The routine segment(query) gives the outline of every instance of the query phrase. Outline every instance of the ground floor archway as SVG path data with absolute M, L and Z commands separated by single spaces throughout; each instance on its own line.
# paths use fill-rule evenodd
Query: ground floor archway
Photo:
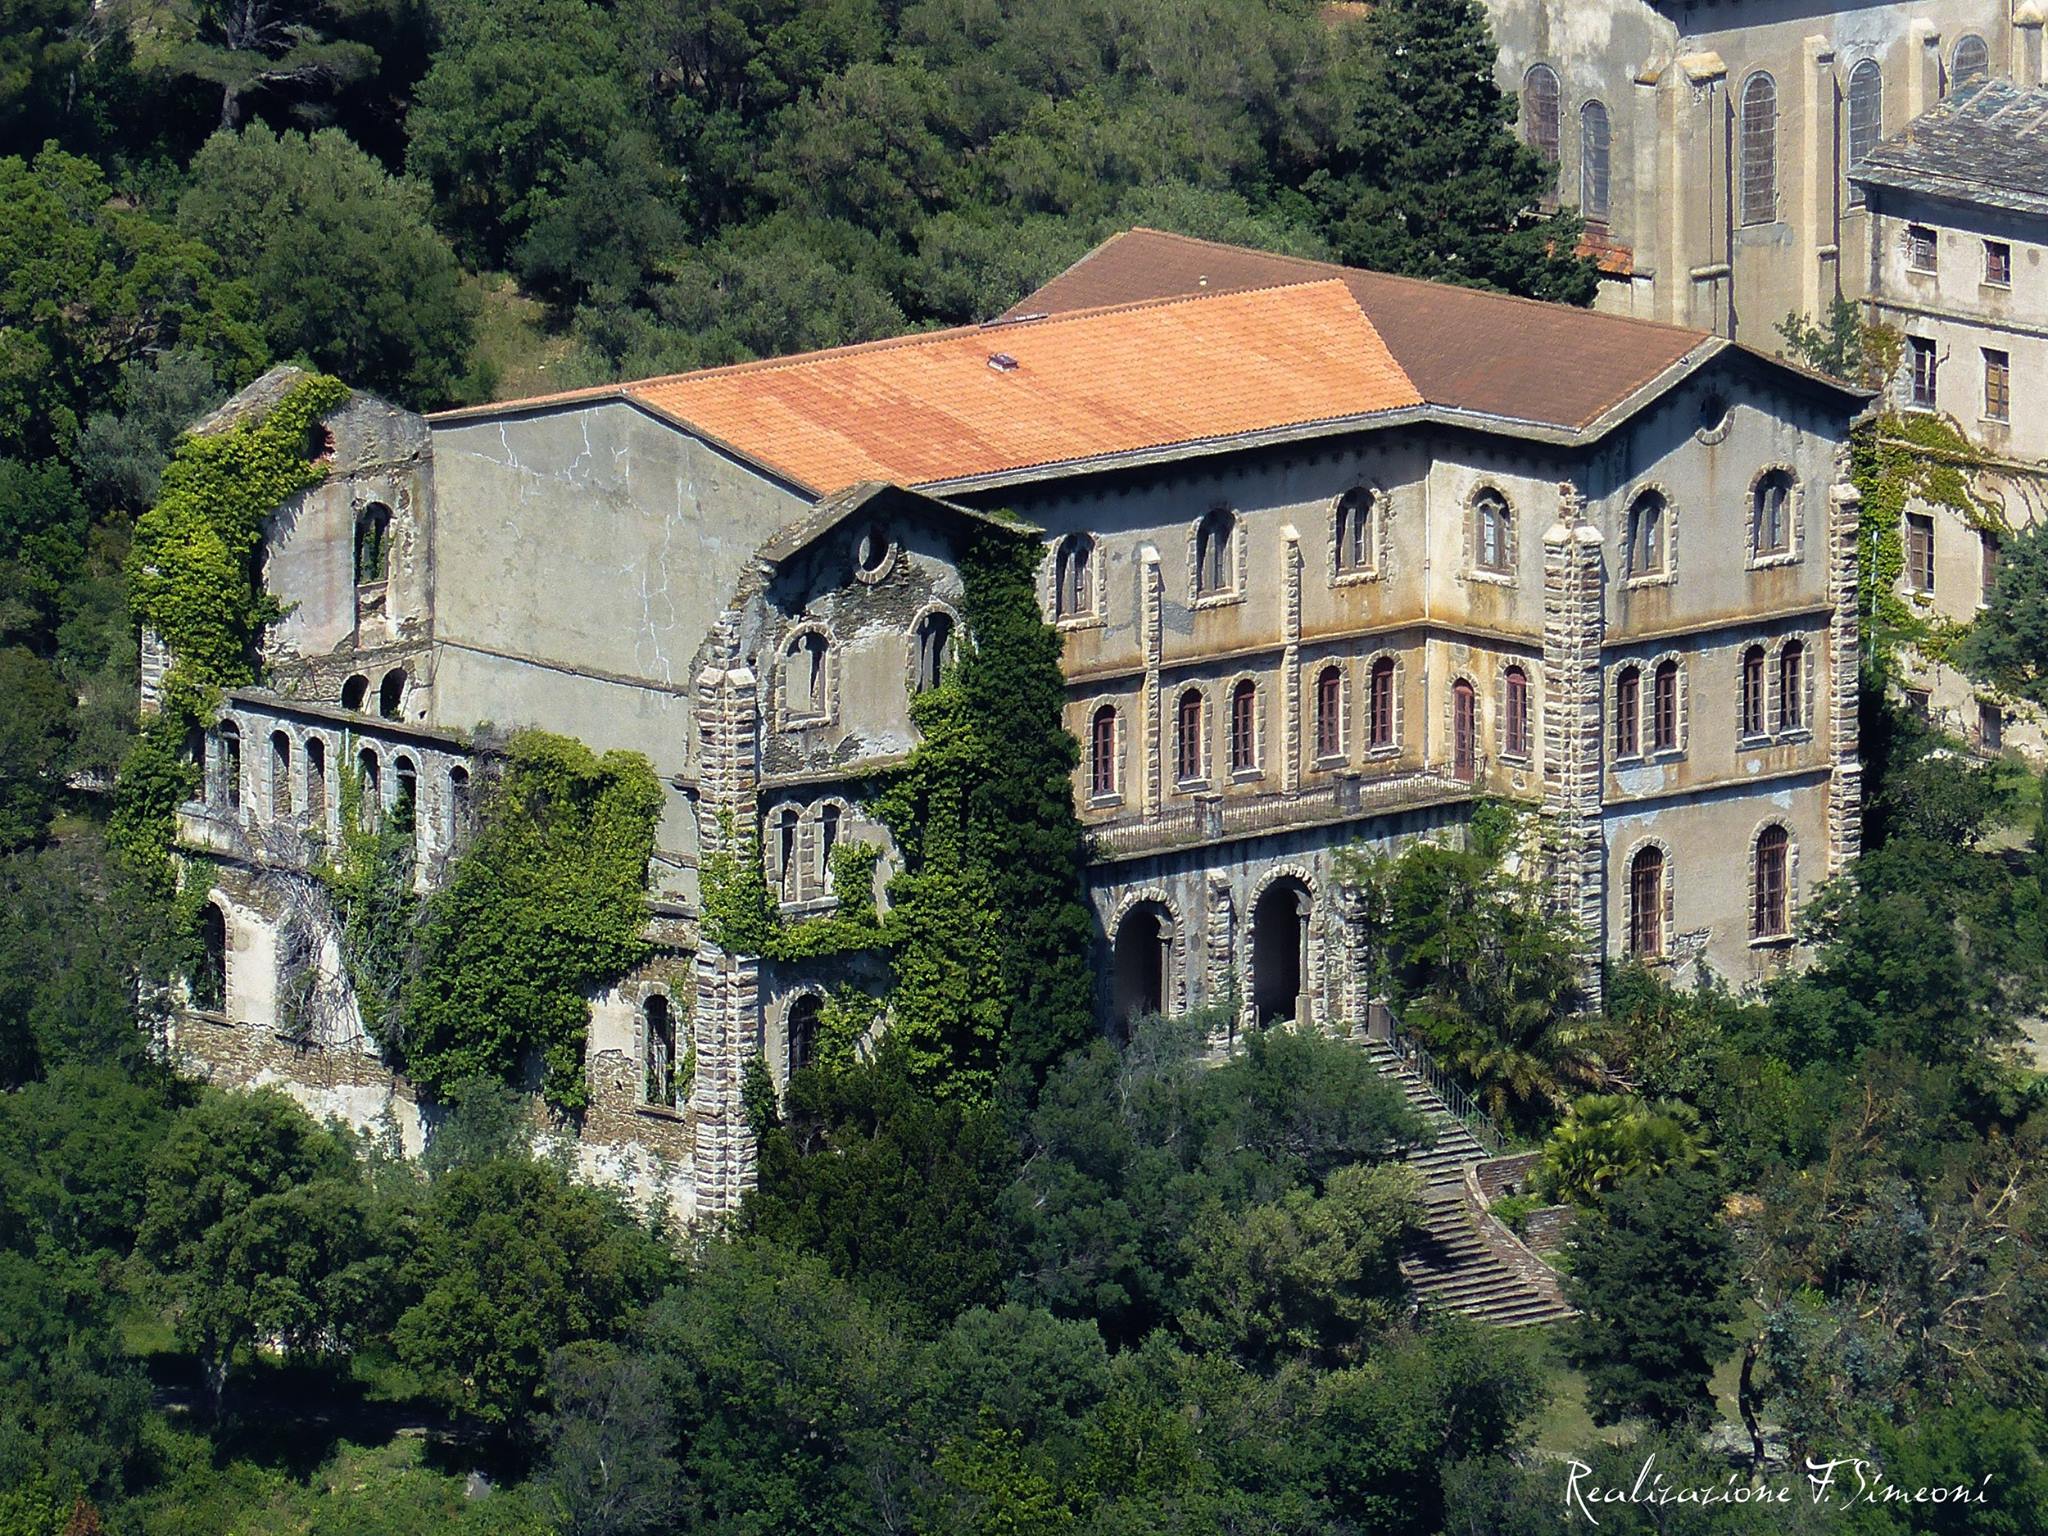
M 1311 1012 L 1307 996 L 1308 944 L 1312 899 L 1307 886 L 1297 877 L 1285 876 L 1272 882 L 1259 897 L 1252 913 L 1252 998 L 1256 1023 L 1263 1025 L 1287 1019 L 1306 1020 Z
M 1127 1032 L 1132 1021 L 1140 1017 L 1166 1013 L 1171 992 L 1174 927 L 1169 911 L 1158 901 L 1145 901 L 1132 908 L 1120 921 L 1114 939 L 1112 1016 L 1116 1025 Z

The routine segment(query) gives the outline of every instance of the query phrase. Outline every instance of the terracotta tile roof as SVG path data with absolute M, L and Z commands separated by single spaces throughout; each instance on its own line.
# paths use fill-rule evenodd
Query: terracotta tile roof
M 617 392 L 754 458 L 814 491 L 832 491 L 866 479 L 916 486 L 1416 406 L 1422 399 L 1342 283 L 1326 280 L 1232 295 L 1196 295 L 1076 313 L 1029 324 L 962 328 L 627 384 Z
M 1005 313 L 1007 317 L 1061 312 L 1190 292 L 1230 293 L 1325 278 L 1343 282 L 1385 340 L 1394 357 L 1430 404 L 1577 430 L 1589 424 L 1713 339 L 1708 333 L 1204 241 L 1147 229 L 1135 229 L 1113 237 Z

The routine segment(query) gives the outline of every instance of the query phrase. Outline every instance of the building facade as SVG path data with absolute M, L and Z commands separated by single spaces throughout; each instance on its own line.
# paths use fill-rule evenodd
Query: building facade
M 1867 286 L 1872 317 L 1902 334 L 1905 348 L 1888 404 L 1902 414 L 1932 413 L 1952 422 L 1978 450 L 1960 505 L 1912 499 L 1903 511 L 1901 595 L 1914 610 L 1944 625 L 1967 624 L 1987 603 L 2005 539 L 2048 513 L 2048 415 L 2038 407 L 2048 384 L 2048 152 L 2048 89 L 1988 81 L 1964 88 L 1874 149 L 1856 172 L 1872 225 Z M 2044 753 L 2042 722 L 2026 705 L 1974 685 L 1961 673 L 1923 657 L 1915 658 L 1909 683 L 1938 722 L 1989 755 L 2014 748 L 2037 758 Z
M 1898 0 L 1894 3 L 1788 3 L 1784 0 L 1486 0 L 1499 47 L 1498 83 L 1519 102 L 1523 134 L 1558 165 L 1558 199 L 1581 210 L 1604 274 L 1600 308 L 1705 330 L 1775 352 L 1782 344 L 1776 329 L 1788 314 L 1822 317 L 1836 297 L 1862 298 L 1872 256 L 1872 220 L 1849 170 L 1862 156 L 1967 81 L 1985 77 L 2040 83 L 2043 8 L 2026 0 Z
M 274 520 L 265 581 L 293 609 L 270 636 L 266 689 L 236 693 L 209 743 L 209 793 L 186 814 L 186 845 L 214 875 L 223 964 L 182 1026 L 195 1056 L 313 1082 L 332 1059 L 375 1079 L 330 930 L 294 935 L 290 871 L 306 823 L 336 814 L 335 764 L 349 761 L 419 828 L 423 883 L 460 839 L 484 723 L 529 724 L 648 754 L 668 794 L 649 890 L 661 958 L 592 1001 L 590 1114 L 570 1134 L 586 1164 L 698 1215 L 731 1208 L 753 1177 L 737 1096 L 745 1062 L 760 1053 L 780 1081 L 803 1059 L 828 987 L 869 978 L 859 958 L 820 970 L 721 950 L 700 930 L 702 859 L 752 832 L 785 915 L 833 911 L 832 850 L 853 839 L 879 848 L 874 894 L 884 902 L 895 850 L 862 808 L 874 778 L 915 746 L 909 699 L 935 680 L 961 634 L 959 540 L 993 530 L 1040 542 L 1044 615 L 1062 634 L 1106 1026 L 1137 1012 L 1223 1007 L 1231 1032 L 1286 1018 L 1362 1024 L 1370 997 L 1369 931 L 1341 855 L 1460 831 L 1476 800 L 1498 796 L 1540 811 L 1548 879 L 1589 936 L 1589 975 L 1604 956 L 1707 965 L 1739 987 L 1790 962 L 1800 903 L 1858 850 L 1854 503 L 1840 461 L 1857 396 L 1711 335 L 1136 231 L 1118 237 L 988 325 L 417 419 L 359 395 L 331 419 L 331 475 Z M 318 1032 L 289 1021 L 280 997 L 327 988 Z

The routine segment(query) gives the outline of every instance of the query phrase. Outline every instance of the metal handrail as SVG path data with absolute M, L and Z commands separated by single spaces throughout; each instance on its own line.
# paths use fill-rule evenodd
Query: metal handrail
M 1490 1117 L 1417 1038 L 1406 1031 L 1391 1006 L 1381 1001 L 1371 1006 L 1386 1019 L 1386 1041 L 1398 1060 L 1415 1073 L 1451 1114 L 1475 1139 L 1490 1158 L 1502 1155 L 1507 1139 Z

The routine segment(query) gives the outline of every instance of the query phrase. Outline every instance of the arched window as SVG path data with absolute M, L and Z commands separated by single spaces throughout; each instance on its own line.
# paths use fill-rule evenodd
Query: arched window
M 459 765 L 451 768 L 448 777 L 448 816 L 447 837 L 450 848 L 458 847 L 466 838 L 470 829 L 472 810 L 470 778 L 467 769 Z
M 242 768 L 241 741 L 238 727 L 232 719 L 222 721 L 217 729 L 221 781 L 220 802 L 229 810 L 238 812 L 242 803 Z
M 1251 679 L 1238 681 L 1232 691 L 1230 706 L 1230 760 L 1233 773 L 1249 772 L 1258 769 L 1257 688 Z
M 385 674 L 379 685 L 379 714 L 386 719 L 401 719 L 407 680 L 406 672 L 401 668 L 394 668 Z
M 1782 826 L 1772 825 L 1759 834 L 1755 845 L 1753 875 L 1753 902 L 1751 936 L 1755 938 L 1781 937 L 1789 933 L 1789 835 Z
M 1091 731 L 1091 794 L 1098 799 L 1117 795 L 1120 777 L 1117 745 L 1118 731 L 1118 716 L 1114 706 L 1106 704 L 1097 709 L 1093 717 Z
M 394 759 L 395 784 L 391 810 L 394 826 L 400 831 L 410 831 L 414 828 L 418 794 L 418 777 L 416 767 L 411 758 L 401 755 Z
M 324 826 L 328 805 L 326 747 L 322 738 L 310 735 L 306 740 L 304 749 L 306 782 L 306 811 L 308 820 L 317 827 Z
M 1094 611 L 1094 540 L 1084 532 L 1069 536 L 1058 545 L 1055 574 L 1055 617 L 1062 620 L 1091 615 Z
M 828 689 L 827 684 L 828 646 L 825 635 L 815 630 L 808 630 L 796 636 L 790 643 L 784 661 L 784 711 L 792 720 L 822 719 L 827 712 Z
M 369 680 L 366 675 L 356 674 L 350 676 L 344 681 L 340 696 L 340 704 L 343 709 L 351 711 L 361 711 L 366 703 L 369 686 Z
M 388 579 L 392 516 L 391 508 L 381 503 L 372 502 L 357 517 L 354 551 L 354 578 L 358 586 L 382 583 Z
M 1522 95 L 1523 123 L 1527 142 L 1548 162 L 1554 165 L 1559 160 L 1561 141 L 1561 89 L 1558 75 L 1549 65 L 1539 63 L 1530 68 L 1525 76 Z
M 1801 729 L 1805 724 L 1804 671 L 1804 649 L 1802 641 L 1790 640 L 1780 651 L 1778 665 L 1778 726 L 1781 731 Z
M 1336 569 L 1340 575 L 1370 572 L 1376 564 L 1378 506 L 1374 494 L 1364 487 L 1348 491 L 1338 502 L 1336 510 Z
M 1652 748 L 1659 753 L 1676 750 L 1678 743 L 1678 711 L 1679 667 L 1676 659 L 1666 659 L 1658 664 L 1654 673 L 1652 715 Z
M 1342 669 L 1333 665 L 1323 669 L 1317 677 L 1315 729 L 1316 755 L 1320 761 L 1341 757 L 1344 751 L 1343 710 L 1344 680 Z
M 1476 693 L 1471 681 L 1461 678 L 1453 686 L 1453 775 L 1462 780 L 1472 780 L 1477 773 L 1476 714 Z
M 1524 668 L 1512 665 L 1505 673 L 1505 730 L 1504 755 L 1526 760 L 1531 754 L 1530 699 L 1528 677 Z
M 1639 668 L 1632 665 L 1621 668 L 1616 678 L 1614 710 L 1614 747 L 1616 758 L 1632 758 L 1640 754 L 1641 690 L 1641 674 Z
M 1610 217 L 1611 168 L 1610 164 L 1611 124 L 1608 109 L 1598 100 L 1586 102 L 1581 110 L 1580 191 L 1582 217 L 1589 223 L 1604 225 Z
M 1656 491 L 1648 491 L 1638 498 L 1629 512 L 1626 570 L 1630 576 L 1662 575 L 1665 571 L 1668 545 L 1668 508 L 1663 496 Z
M 1765 654 L 1763 646 L 1755 645 L 1745 650 L 1741 659 L 1741 666 L 1738 733 L 1745 738 L 1761 737 L 1766 734 L 1765 691 Z
M 1757 73 L 1745 83 L 1740 100 L 1739 148 L 1740 152 L 1740 219 L 1744 225 L 1774 222 L 1777 216 L 1776 152 L 1777 94 L 1775 83 L 1769 74 Z
M 806 993 L 794 1000 L 787 1015 L 787 1067 L 790 1074 L 809 1067 L 814 1060 L 822 1012 L 822 1001 L 816 993 Z
M 1951 73 L 1951 88 L 1987 77 L 1991 64 L 1989 47 L 1983 36 L 1968 34 L 1961 38 L 1954 49 Z
M 287 733 L 281 730 L 273 733 L 271 740 L 270 785 L 270 812 L 273 818 L 289 817 L 293 809 L 293 796 L 291 778 L 291 740 Z
M 667 996 L 657 994 L 648 998 L 643 1007 L 645 1043 L 645 1101 L 651 1105 L 674 1106 L 678 1087 L 676 1081 L 677 1046 L 675 1022 Z
M 780 900 L 786 903 L 797 901 L 799 894 L 799 813 L 795 807 L 786 807 L 780 812 L 777 823 L 777 842 Z
M 1790 549 L 1792 484 L 1791 476 L 1783 470 L 1774 470 L 1760 478 L 1753 493 L 1752 522 L 1752 554 L 1758 556 L 1787 553 Z
M 832 890 L 832 859 L 839 842 L 842 828 L 842 810 L 837 804 L 826 804 L 820 812 L 817 874 L 820 889 L 826 891 Z
M 189 979 L 191 1006 L 197 1011 L 214 1014 L 225 1014 L 227 998 L 228 933 L 225 913 L 217 903 L 209 901 L 201 908 L 199 916 L 199 959 L 196 971 Z
M 1176 710 L 1175 762 L 1177 780 L 1182 783 L 1199 782 L 1205 778 L 1204 723 L 1204 702 L 1199 690 L 1189 689 L 1180 696 Z
M 914 691 L 922 692 L 938 685 L 950 660 L 954 626 L 952 618 L 942 611 L 932 611 L 919 620 L 915 633 Z
M 1489 488 L 1478 494 L 1473 504 L 1475 558 L 1479 568 L 1488 572 L 1505 573 L 1510 569 L 1512 556 L 1511 541 L 1511 513 L 1507 501 L 1499 492 Z
M 1374 749 L 1389 748 L 1395 744 L 1395 698 L 1396 664 L 1392 657 L 1383 656 L 1376 659 L 1371 669 L 1369 681 L 1369 746 Z
M 1664 952 L 1665 857 L 1659 848 L 1647 847 L 1635 854 L 1630 863 L 1628 885 L 1629 915 L 1629 952 L 1638 957 L 1660 957 Z
M 380 763 L 375 750 L 364 748 L 359 752 L 357 770 L 360 799 L 357 817 L 362 828 L 373 831 L 380 826 L 383 812 Z
M 1218 508 L 1207 514 L 1198 526 L 1196 560 L 1196 596 L 1211 596 L 1232 591 L 1236 582 L 1235 542 L 1237 534 L 1237 519 L 1228 509 Z
M 1862 163 L 1882 139 L 1883 83 L 1881 65 L 1874 59 L 1865 59 L 1857 64 L 1850 73 L 1847 96 L 1847 156 L 1851 170 Z M 1849 197 L 1852 206 L 1860 206 L 1864 199 L 1863 189 L 1852 182 Z

